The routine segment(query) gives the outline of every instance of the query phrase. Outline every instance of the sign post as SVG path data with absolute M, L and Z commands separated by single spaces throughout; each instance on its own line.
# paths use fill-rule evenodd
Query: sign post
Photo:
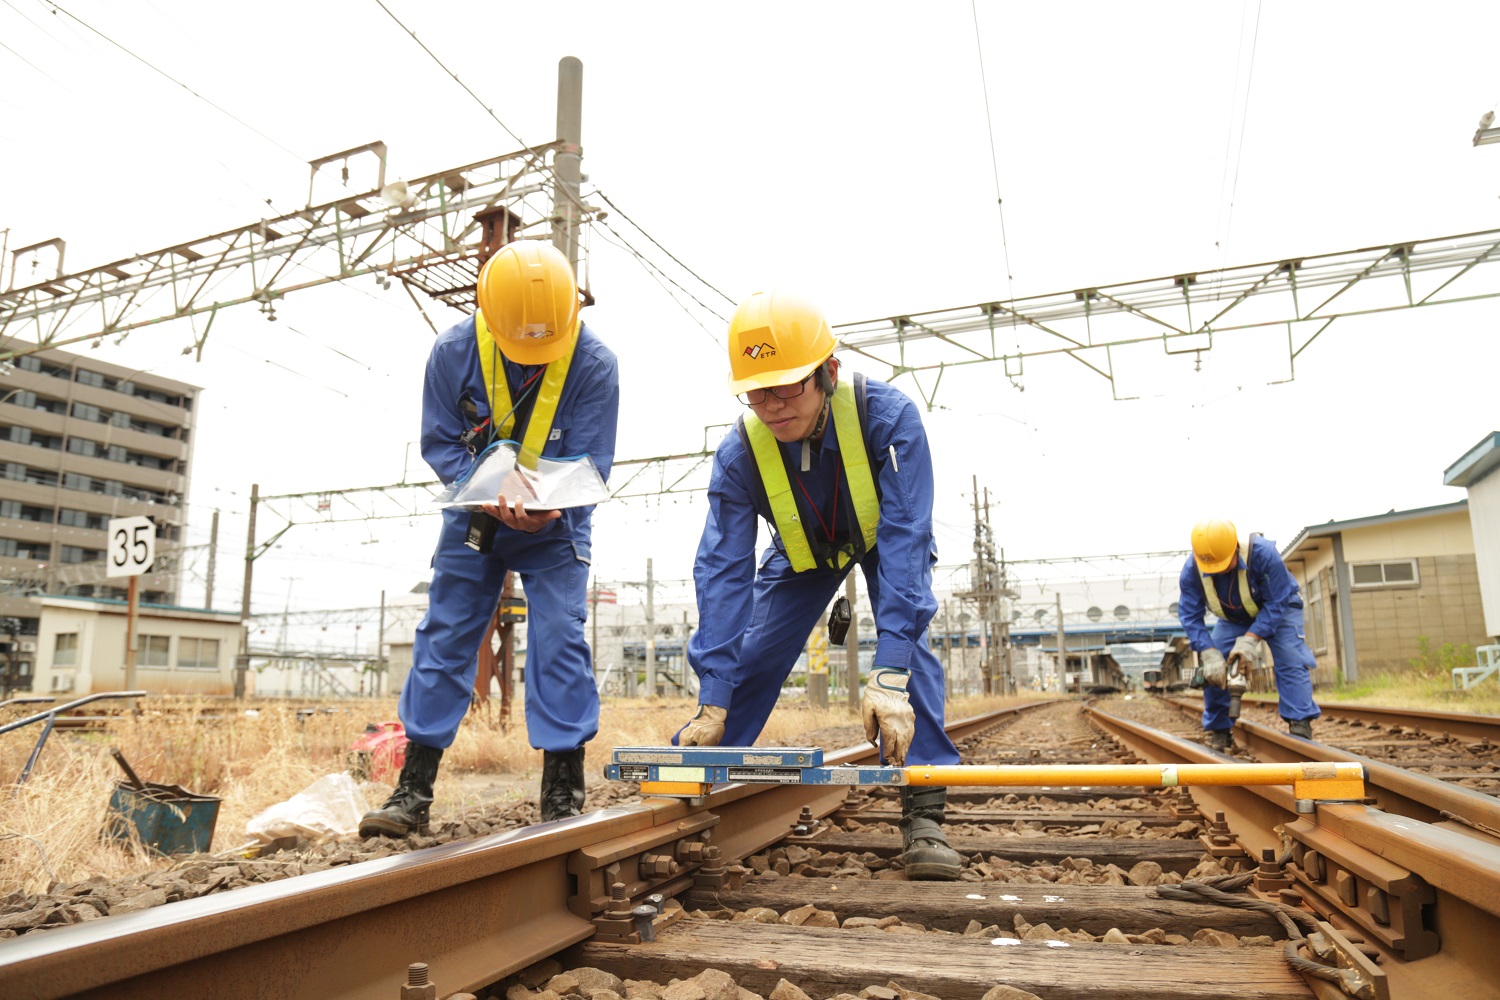
M 107 578 L 129 576 L 125 646 L 125 688 L 133 690 L 136 686 L 137 653 L 135 639 L 135 621 L 138 609 L 140 576 L 148 571 L 154 561 L 155 525 L 146 515 L 110 519 L 107 526 L 108 548 L 106 554 Z

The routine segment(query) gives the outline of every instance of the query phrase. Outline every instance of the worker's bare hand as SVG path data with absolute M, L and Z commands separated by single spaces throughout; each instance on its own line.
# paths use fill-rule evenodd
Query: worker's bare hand
M 513 507 L 503 503 L 484 505 L 482 509 L 508 527 L 528 533 L 535 533 L 552 521 L 561 517 L 561 510 L 539 510 L 529 511 L 524 509 L 522 499 L 518 497 L 513 501 Z

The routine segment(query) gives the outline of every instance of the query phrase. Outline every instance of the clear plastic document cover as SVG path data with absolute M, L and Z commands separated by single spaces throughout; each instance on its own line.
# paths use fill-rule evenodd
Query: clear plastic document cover
M 512 503 L 519 497 L 527 510 L 551 510 L 593 505 L 608 499 L 610 493 L 589 456 L 573 458 L 535 458 L 535 469 L 517 462 L 519 446 L 516 442 L 507 440 L 495 443 L 481 455 L 468 475 L 445 488 L 434 500 L 434 505 L 441 508 L 460 507 L 470 508 L 495 503 L 501 494 Z

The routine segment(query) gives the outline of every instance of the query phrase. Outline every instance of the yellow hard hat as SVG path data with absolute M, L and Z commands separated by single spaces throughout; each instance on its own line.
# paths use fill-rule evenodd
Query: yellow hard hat
M 750 390 L 800 382 L 834 353 L 835 343 L 831 330 L 821 311 L 809 301 L 792 293 L 774 290 L 755 293 L 740 303 L 730 323 L 728 345 L 731 368 L 729 391 L 736 395 Z
M 478 306 L 489 332 L 504 356 L 522 365 L 544 365 L 564 356 L 575 341 L 579 326 L 579 297 L 575 278 L 566 257 L 549 243 L 529 240 L 504 244 L 482 267 L 477 284 Z
M 1222 572 L 1231 566 L 1238 551 L 1239 542 L 1235 525 L 1229 521 L 1215 518 L 1199 521 L 1192 530 L 1192 548 L 1196 562 L 1201 572 L 1211 574 Z

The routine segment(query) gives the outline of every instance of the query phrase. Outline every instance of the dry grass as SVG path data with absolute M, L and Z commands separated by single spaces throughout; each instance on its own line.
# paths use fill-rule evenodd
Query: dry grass
M 74 882 L 97 874 L 111 877 L 171 866 L 171 859 L 154 859 L 137 846 L 101 840 L 110 794 L 120 775 L 108 748 L 118 747 L 143 780 L 180 786 L 223 798 L 212 850 L 226 852 L 246 842 L 245 825 L 254 814 L 293 795 L 323 775 L 344 769 L 347 749 L 368 722 L 396 718 L 394 700 L 333 703 L 333 710 L 298 719 L 295 704 L 259 702 L 249 712 L 242 706 L 152 699 L 147 714 L 116 720 L 107 732 L 81 735 L 53 732 L 27 784 L 14 786 L 40 731 L 35 725 L 0 736 L 0 895 L 44 891 L 51 881 Z M 471 714 L 444 760 L 444 775 L 456 779 L 466 775 L 516 776 L 512 786 L 532 795 L 542 756 L 527 742 L 521 705 L 515 705 L 513 724 L 502 730 L 497 712 Z M 642 699 L 606 701 L 598 737 L 589 744 L 588 767 L 597 772 L 615 745 L 662 745 L 695 711 L 690 700 Z M 787 743 L 813 731 L 859 725 L 858 715 L 843 703 L 822 711 L 797 698 L 779 705 L 762 736 L 762 744 Z M 438 781 L 436 816 L 472 798 L 462 780 Z M 963 698 L 949 704 L 949 718 L 960 718 L 1024 699 Z M 371 799 L 384 793 L 372 786 Z
M 1489 715 L 1500 715 L 1500 684 L 1494 679 L 1484 681 L 1469 690 L 1453 690 L 1451 681 L 1447 676 L 1429 677 L 1416 672 L 1376 675 L 1353 684 L 1340 684 L 1332 688 L 1320 688 L 1315 694 L 1316 699 L 1325 703 L 1361 704 L 1375 706 Z

